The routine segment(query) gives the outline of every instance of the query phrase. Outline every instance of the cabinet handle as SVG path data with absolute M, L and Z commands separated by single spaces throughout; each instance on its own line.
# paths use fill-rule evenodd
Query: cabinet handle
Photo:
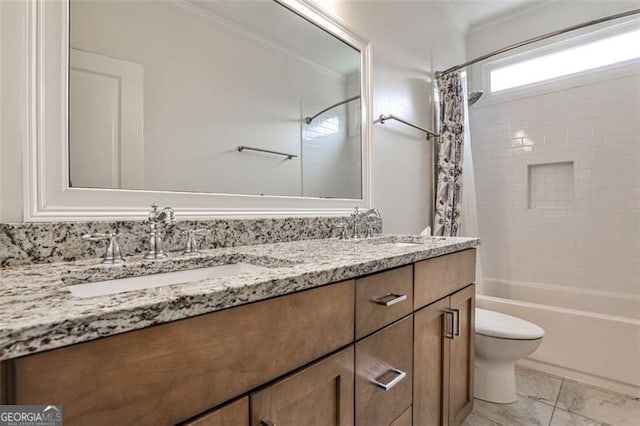
M 406 377 L 406 372 L 400 370 L 395 368 L 391 368 L 385 373 L 383 375 L 389 372 L 395 373 L 396 375 L 392 380 L 386 383 L 379 381 L 382 375 L 377 378 L 372 380 L 372 383 L 381 388 L 387 391 L 394 387 L 395 385 Z
M 380 305 L 388 307 L 407 299 L 407 294 L 399 294 L 389 293 L 385 295 L 377 298 L 373 298 L 372 301 Z
M 447 316 L 448 316 L 450 321 L 448 322 L 449 328 L 448 326 L 448 330 L 445 331 L 445 337 L 450 339 L 454 339 L 455 337 L 455 310 L 451 309 L 446 309 L 444 312 L 446 317 Z M 446 323 L 445 326 L 446 328 Z
M 260 422 L 260 426 L 276 426 L 276 424 L 270 420 L 268 419 L 262 419 Z
M 460 336 L 460 310 L 456 308 L 452 308 L 451 310 L 455 313 L 456 322 L 456 326 L 454 334 L 454 336 Z

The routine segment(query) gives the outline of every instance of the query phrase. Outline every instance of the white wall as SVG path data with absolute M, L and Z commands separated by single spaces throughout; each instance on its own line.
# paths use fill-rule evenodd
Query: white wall
M 552 89 L 542 87 L 507 101 L 491 104 L 486 98 L 471 109 L 472 144 L 475 163 L 480 234 L 482 241 L 484 276 L 504 282 L 523 282 L 630 295 L 637 298 L 640 293 L 640 187 L 640 75 L 603 71 L 586 78 L 573 79 Z M 471 55 L 493 49 L 495 38 L 504 37 L 505 43 L 530 35 L 529 19 L 521 18 L 482 30 L 482 35 L 469 40 Z M 546 19 L 567 26 L 573 19 L 584 20 L 586 11 L 572 5 L 551 3 L 546 11 L 539 9 L 530 18 L 544 24 L 539 32 L 549 30 Z M 599 3 L 594 3 L 588 10 L 607 9 Z M 567 17 L 570 9 L 575 16 Z
M 26 83 L 28 76 L 26 71 L 27 59 L 27 51 L 15 48 L 15 44 L 22 44 L 28 35 L 26 29 L 26 10 L 20 2 L 10 2 L 0 1 L 0 86 L 0 162 L 0 221 L 4 222 L 13 221 L 22 221 L 22 186 L 23 144 L 27 136 L 27 98 Z
M 435 2 L 318 0 L 316 1 L 373 42 L 373 117 L 390 113 L 433 128 L 431 71 L 442 69 L 463 61 L 465 48 L 463 36 L 461 32 Z M 427 142 L 421 132 L 414 131 L 398 123 L 388 122 L 383 125 L 375 125 L 373 131 L 373 204 L 383 212 L 384 232 L 417 233 L 431 223 L 432 209 L 432 169 L 431 142 Z
M 432 112 L 430 74 L 433 69 L 442 69 L 463 60 L 465 50 L 463 34 L 434 2 L 393 1 L 383 2 L 358 2 L 340 0 L 325 4 L 326 8 L 373 42 L 373 116 L 385 113 L 393 113 L 431 127 Z M 429 224 L 432 213 L 432 186 L 431 146 L 422 135 L 396 123 L 390 123 L 383 126 L 375 125 L 373 135 L 373 205 L 383 211 L 385 232 L 416 233 Z M 3 194 L 0 217 L 3 222 L 22 220 L 21 202 L 14 208 L 7 208 L 7 202 L 16 202 Z M 24 22 L 14 22 L 11 27 L 3 25 L 2 43 L 9 43 L 17 37 L 26 37 Z M 14 52 L 19 58 L 10 64 L 19 70 L 12 81 L 3 80 L 4 85 L 26 78 L 26 52 Z M 26 137 L 25 126 L 18 126 L 19 131 L 14 132 L 10 141 L 4 140 L 4 125 L 2 144 L 21 147 Z M 26 94 L 11 97 L 10 109 L 24 116 Z M 22 171 L 5 169 L 3 165 L 2 173 L 9 172 L 12 187 L 22 188 Z M 24 13 L 25 6 L 20 2 L 0 2 L 2 8 L 16 7 Z M 23 163 L 19 155 L 12 163 L 12 168 Z

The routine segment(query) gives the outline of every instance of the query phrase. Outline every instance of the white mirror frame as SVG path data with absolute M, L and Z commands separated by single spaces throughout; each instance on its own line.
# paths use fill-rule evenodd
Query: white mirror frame
M 139 219 L 145 217 L 152 202 L 174 207 L 183 218 L 239 217 L 320 216 L 346 215 L 356 206 L 366 208 L 371 207 L 371 136 L 372 132 L 371 103 L 371 47 L 370 43 L 308 0 L 276 0 L 282 4 L 361 51 L 362 141 L 362 199 L 329 199 L 283 196 L 263 196 L 155 191 L 73 188 L 69 186 L 68 171 L 68 100 L 69 0 L 35 0 L 29 3 L 28 19 L 29 92 L 29 135 L 27 139 L 25 177 L 24 220 L 29 222 L 52 221 Z

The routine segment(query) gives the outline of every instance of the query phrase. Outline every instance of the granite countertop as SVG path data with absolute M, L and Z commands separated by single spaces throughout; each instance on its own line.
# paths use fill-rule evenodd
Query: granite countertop
M 371 239 L 357 240 L 322 239 L 203 250 L 199 257 L 175 255 L 166 260 L 145 263 L 139 256 L 117 265 L 101 265 L 98 260 L 89 260 L 0 268 L 0 361 L 198 315 L 344 280 L 477 246 L 480 240 L 473 238 L 454 238 L 384 235 Z M 86 298 L 71 295 L 67 286 L 79 283 L 181 270 L 239 262 L 268 267 L 260 271 L 173 285 Z M 397 242 L 417 245 L 396 245 Z

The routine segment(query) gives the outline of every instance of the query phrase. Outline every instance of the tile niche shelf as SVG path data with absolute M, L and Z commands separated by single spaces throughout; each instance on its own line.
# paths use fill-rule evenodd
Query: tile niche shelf
M 574 161 L 559 162 L 532 164 L 528 165 L 528 189 L 527 208 L 544 210 L 553 209 L 568 209 L 573 207 L 575 195 L 574 180 Z

